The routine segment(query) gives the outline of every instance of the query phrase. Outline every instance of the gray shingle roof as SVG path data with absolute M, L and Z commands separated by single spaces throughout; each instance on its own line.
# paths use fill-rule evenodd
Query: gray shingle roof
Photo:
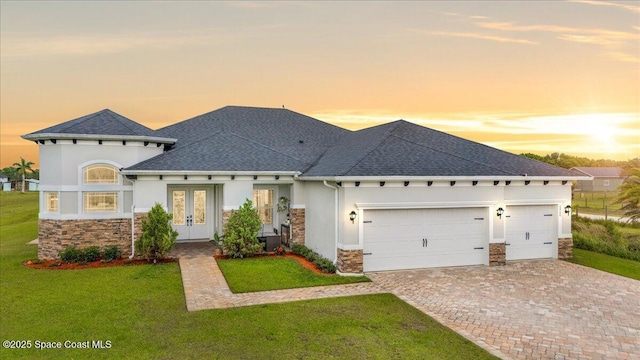
M 402 119 L 394 122 L 346 134 L 320 158 L 316 164 L 301 176 L 304 177 L 345 176 L 349 177 L 372 176 L 523 176 L 556 176 L 573 177 L 581 175 L 571 171 L 499 150 L 488 146 L 407 122 Z
M 28 135 L 43 134 L 62 134 L 123 135 L 148 136 L 158 136 L 154 131 L 108 109 L 105 109 L 100 111 L 41 130 L 34 132 Z
M 572 168 L 590 176 L 597 177 L 622 177 L 622 172 L 623 172 L 622 168 L 616 167 L 576 167 Z
M 333 144 L 344 134 L 349 131 L 286 109 L 228 106 L 158 130 L 158 134 L 179 139 L 174 148 L 156 157 L 133 166 L 126 170 L 224 171 L 293 171 L 302 172 L 310 166 Z

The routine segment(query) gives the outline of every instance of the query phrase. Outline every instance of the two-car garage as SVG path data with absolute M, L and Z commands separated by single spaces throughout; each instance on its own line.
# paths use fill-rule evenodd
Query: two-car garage
M 488 264 L 491 221 L 489 217 L 497 214 L 490 214 L 488 207 L 393 209 L 376 209 L 364 210 L 362 220 L 363 242 L 363 267 L 365 272 L 377 271 Z M 504 215 L 506 259 L 511 260 L 545 258 L 553 258 L 557 250 L 558 216 L 557 205 L 515 205 L 507 207 Z
M 445 209 L 404 209 L 382 210 L 365 210 L 363 218 L 363 231 L 364 235 L 363 252 L 364 271 L 376 271 L 484 264 L 487 253 L 489 225 L 487 208 L 447 208 Z

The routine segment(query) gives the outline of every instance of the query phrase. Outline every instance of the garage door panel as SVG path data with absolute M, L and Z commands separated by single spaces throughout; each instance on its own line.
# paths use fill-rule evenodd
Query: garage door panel
M 486 256 L 485 247 L 487 240 L 488 221 L 485 220 L 487 208 L 458 208 L 454 209 L 421 209 L 399 210 L 368 210 L 364 212 L 363 220 L 364 236 L 364 271 L 375 271 L 432 267 L 471 265 L 483 264 Z
M 529 205 L 527 206 L 511 206 L 507 207 L 506 223 L 506 260 L 512 260 L 546 258 L 553 258 L 557 247 L 557 215 L 556 206 L 542 205 Z

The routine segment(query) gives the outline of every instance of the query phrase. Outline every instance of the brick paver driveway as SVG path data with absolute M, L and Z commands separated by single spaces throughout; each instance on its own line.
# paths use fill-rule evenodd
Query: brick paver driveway
M 640 281 L 626 278 L 558 260 L 541 260 L 511 263 L 504 267 L 468 267 L 375 273 L 367 274 L 375 282 L 462 335 L 488 349 L 497 350 L 503 358 L 543 359 L 640 359 Z

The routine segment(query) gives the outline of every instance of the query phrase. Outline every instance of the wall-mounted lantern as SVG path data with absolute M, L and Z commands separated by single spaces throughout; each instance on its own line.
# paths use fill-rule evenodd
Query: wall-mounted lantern
M 499 207 L 496 212 L 496 214 L 500 219 L 504 213 L 504 209 L 501 207 Z
M 349 219 L 350 219 L 353 224 L 356 218 L 357 214 L 356 212 L 352 210 L 349 215 Z
M 572 206 L 569 205 L 565 206 L 564 210 L 567 215 L 570 215 L 571 213 L 571 207 Z

